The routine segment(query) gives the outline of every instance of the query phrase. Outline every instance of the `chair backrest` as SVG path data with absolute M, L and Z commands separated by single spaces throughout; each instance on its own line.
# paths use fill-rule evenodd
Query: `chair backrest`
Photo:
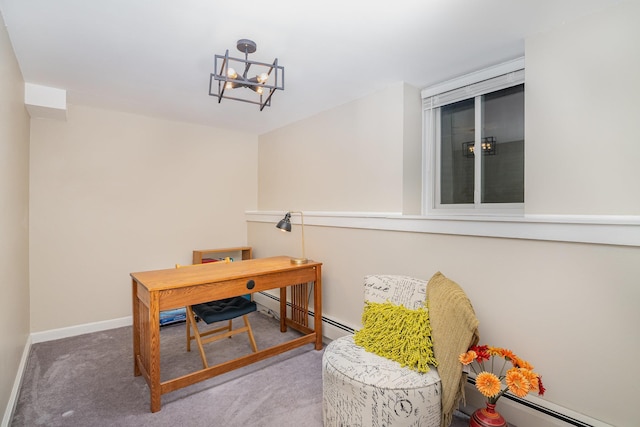
M 383 303 L 388 301 L 394 304 L 403 306 L 410 309 L 416 309 L 425 306 L 427 281 L 406 276 L 394 275 L 369 275 L 364 277 L 364 296 L 365 301 Z

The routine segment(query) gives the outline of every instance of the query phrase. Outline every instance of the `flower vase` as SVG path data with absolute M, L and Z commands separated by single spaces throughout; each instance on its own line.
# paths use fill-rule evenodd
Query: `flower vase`
M 495 404 L 487 403 L 485 408 L 477 409 L 472 415 L 470 419 L 469 426 L 472 427 L 506 427 L 507 425 L 505 420 L 499 412 L 495 411 Z

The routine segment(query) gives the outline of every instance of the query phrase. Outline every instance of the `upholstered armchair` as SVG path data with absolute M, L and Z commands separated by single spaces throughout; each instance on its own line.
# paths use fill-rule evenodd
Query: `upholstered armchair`
M 478 342 L 477 328 L 478 324 L 471 304 L 460 287 L 440 273 L 436 273 L 429 281 L 403 276 L 378 275 L 366 276 L 364 282 L 365 312 L 363 318 L 363 329 L 354 335 L 345 336 L 335 340 L 326 347 L 323 357 L 323 418 L 325 426 L 371 426 L 375 425 L 445 427 L 451 423 L 452 413 L 461 398 L 465 379 L 457 356 Z M 424 342 L 433 358 L 425 360 L 438 366 L 430 366 L 425 369 L 417 369 L 412 356 L 401 362 L 373 353 L 357 343 L 364 341 L 358 336 L 373 325 L 369 319 L 375 316 L 366 311 L 381 308 L 393 317 L 390 322 L 388 318 L 383 318 L 384 322 L 396 325 L 400 330 L 394 333 L 398 336 L 406 335 L 404 329 L 415 331 L 415 326 L 409 325 L 413 313 L 407 314 L 407 309 L 414 312 L 423 328 L 430 328 L 430 332 L 420 335 L 420 342 Z M 396 321 L 395 309 L 388 310 L 389 303 L 403 311 L 403 320 Z M 411 347 L 412 343 L 403 342 L 395 345 L 404 348 Z M 364 340 L 376 347 L 370 336 Z M 424 322 L 424 314 L 428 312 L 428 323 Z

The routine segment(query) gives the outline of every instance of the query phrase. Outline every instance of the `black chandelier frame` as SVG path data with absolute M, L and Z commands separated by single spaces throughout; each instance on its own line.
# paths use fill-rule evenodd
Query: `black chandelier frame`
M 271 99 L 276 90 L 284 90 L 284 67 L 278 64 L 277 58 L 271 63 L 249 60 L 248 55 L 256 51 L 256 43 L 250 40 L 242 39 L 237 42 L 237 48 L 245 54 L 245 58 L 230 57 L 228 48 L 224 55 L 214 55 L 214 73 L 210 73 L 209 95 L 217 97 L 219 103 L 224 98 L 260 105 L 260 112 L 267 106 L 271 106 Z M 258 95 L 258 100 L 247 97 L 234 96 L 230 94 L 239 88 L 249 88 Z M 237 73 L 234 78 L 228 75 L 231 68 L 243 71 Z M 261 81 L 257 76 L 266 75 L 266 81 Z M 255 77 L 248 77 L 251 70 Z M 217 86 L 217 92 L 212 92 Z M 268 83 L 272 80 L 272 84 Z

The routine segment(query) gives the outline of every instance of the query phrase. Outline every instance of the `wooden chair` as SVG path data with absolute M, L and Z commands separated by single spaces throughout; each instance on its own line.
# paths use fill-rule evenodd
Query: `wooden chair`
M 257 310 L 256 303 L 242 296 L 238 296 L 230 298 L 207 302 L 186 307 L 186 327 L 187 351 L 191 351 L 191 341 L 195 340 L 197 344 L 203 364 L 204 369 L 209 367 L 203 345 L 242 333 L 247 332 L 253 353 L 258 351 L 252 329 L 247 315 Z M 221 326 L 208 330 L 201 331 L 198 327 L 198 320 L 204 321 L 207 325 L 220 322 L 227 322 L 226 326 Z M 232 320 L 242 316 L 244 322 L 244 326 L 239 328 L 233 329 Z M 177 264 L 175 268 L 187 267 Z

